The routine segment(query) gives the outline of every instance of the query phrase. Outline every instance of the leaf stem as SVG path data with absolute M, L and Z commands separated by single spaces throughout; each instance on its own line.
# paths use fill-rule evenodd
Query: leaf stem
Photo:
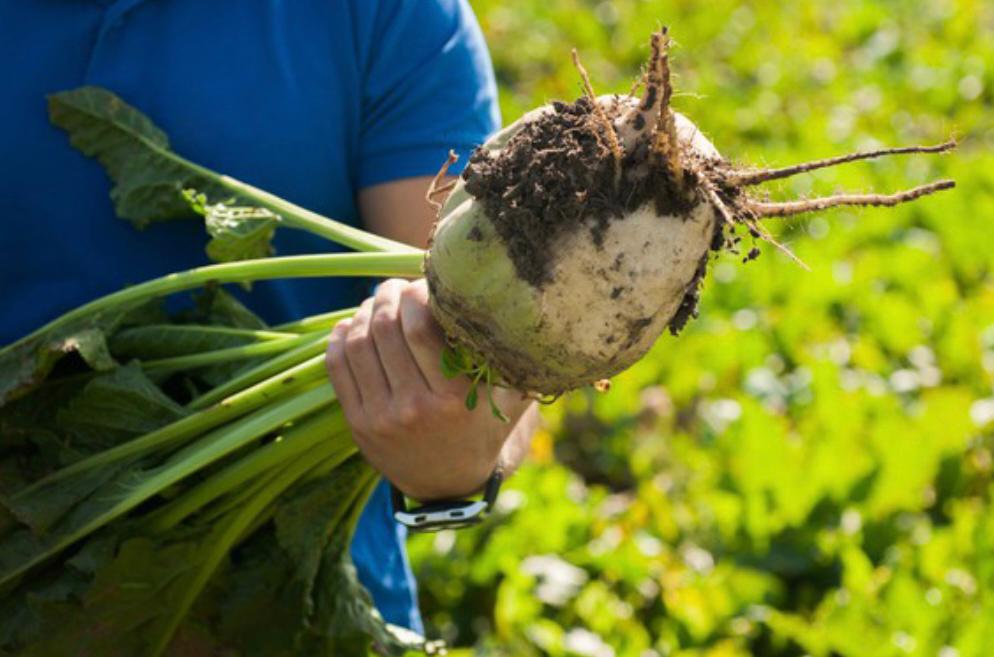
M 306 377 L 312 380 L 323 372 L 323 357 L 327 336 L 322 335 L 313 337 L 312 341 L 284 353 L 238 375 L 229 381 L 190 401 L 185 408 L 192 410 L 199 410 L 221 401 L 230 395 L 236 395 L 243 389 L 271 377 L 281 379 L 283 385 L 291 385 L 297 378 Z
M 421 276 L 423 252 L 417 251 L 412 253 L 357 253 L 292 256 L 241 261 L 201 267 L 168 275 L 112 293 L 76 308 L 14 343 L 0 350 L 0 359 L 15 347 L 35 338 L 39 338 L 84 317 L 123 306 L 135 305 L 146 300 L 198 287 L 209 282 L 229 283 L 288 278 L 356 276 Z
M 352 307 L 311 316 L 298 320 L 278 325 L 272 328 L 273 331 L 297 333 L 305 332 L 309 332 L 320 329 L 329 329 L 335 325 L 339 321 L 353 316 L 359 307 Z
M 341 409 L 336 405 L 331 408 L 321 410 L 288 429 L 278 438 L 246 455 L 220 472 L 206 479 L 148 517 L 147 526 L 150 531 L 156 533 L 167 531 L 187 517 L 221 496 L 253 480 L 269 470 L 285 464 L 306 451 L 314 458 L 334 457 L 343 462 L 355 449 L 350 439 Z
M 303 453 L 288 463 L 287 467 L 256 494 L 212 530 L 210 538 L 206 543 L 208 552 L 205 558 L 196 567 L 190 581 L 183 586 L 179 602 L 172 605 L 160 630 L 156 632 L 152 650 L 148 653 L 149 657 L 158 657 L 166 650 L 177 628 L 213 574 L 246 529 L 275 499 L 311 470 L 319 466 L 325 455 L 315 458 Z
M 292 337 L 275 340 L 270 340 L 181 356 L 151 360 L 141 363 L 142 367 L 146 372 L 159 373 L 189 370 L 219 363 L 224 363 L 284 352 L 314 342 L 314 336 L 307 334 L 301 335 L 290 333 Z
M 94 493 L 67 517 L 67 521 L 28 545 L 19 544 L 19 534 L 10 535 L 13 546 L 6 541 L 0 542 L 0 554 L 6 552 L 17 556 L 7 560 L 0 572 L 0 589 L 42 562 L 133 509 L 140 504 L 194 473 L 212 464 L 293 420 L 306 415 L 332 402 L 336 396 L 330 386 L 324 385 L 299 395 L 270 405 L 219 429 L 207 433 L 154 469 L 131 474 L 125 479 L 120 478 Z M 88 502 L 100 504 L 94 509 L 87 508 Z
M 279 215 L 287 225 L 305 230 L 339 244 L 361 251 L 373 252 L 420 253 L 415 247 L 391 240 L 330 219 L 285 200 L 275 195 L 229 176 L 218 174 L 184 159 L 184 163 L 196 169 L 200 175 L 209 177 L 242 198 L 249 199 Z
M 145 336 L 174 333 L 182 337 L 191 334 L 199 336 L 220 336 L 238 338 L 243 338 L 247 341 L 264 341 L 285 339 L 294 337 L 293 332 L 273 329 L 249 329 L 226 326 L 221 326 L 190 324 L 150 324 L 122 330 L 114 337 L 125 338 L 135 334 Z
M 63 482 L 70 477 L 132 458 L 144 456 L 176 445 L 246 414 L 281 396 L 294 394 L 314 385 L 323 375 L 323 368 L 320 359 L 312 360 L 270 378 L 227 398 L 205 410 L 176 421 L 147 434 L 98 453 L 59 470 L 18 491 L 10 497 L 12 501 L 45 494 L 45 489 L 64 486 Z

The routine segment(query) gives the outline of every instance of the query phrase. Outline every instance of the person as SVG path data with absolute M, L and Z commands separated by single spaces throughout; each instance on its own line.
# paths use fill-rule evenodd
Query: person
M 141 232 L 113 216 L 108 181 L 99 165 L 72 149 L 65 134 L 47 122 L 45 94 L 89 84 L 107 87 L 150 116 L 170 137 L 173 148 L 191 160 L 243 180 L 326 215 L 400 241 L 423 246 L 434 216 L 424 197 L 429 181 L 452 147 L 465 163 L 469 152 L 499 126 L 494 77 L 481 32 L 466 0 L 79 0 L 40 0 L 0 4 L 0 44 L 5 100 L 0 106 L 0 192 L 7 218 L 0 239 L 0 345 L 8 343 L 79 304 L 132 283 L 206 263 L 204 228 L 195 221 L 156 224 Z M 338 325 L 329 339 L 328 370 L 359 448 L 368 460 L 407 495 L 422 501 L 463 495 L 478 489 L 499 461 L 511 470 L 525 452 L 536 412 L 519 394 L 503 390 L 500 402 L 513 421 L 500 424 L 485 407 L 472 412 L 462 405 L 468 382 L 442 378 L 439 366 L 443 337 L 430 315 L 424 281 L 391 280 L 381 284 L 352 320 Z M 387 621 L 422 632 L 402 530 L 392 519 L 388 488 L 379 486 L 364 511 L 351 548 L 359 575 Z M 279 322 L 353 304 L 365 295 L 353 280 L 257 282 L 246 303 L 267 321 Z M 279 230 L 274 244 L 281 255 L 338 250 L 335 246 L 304 232 Z

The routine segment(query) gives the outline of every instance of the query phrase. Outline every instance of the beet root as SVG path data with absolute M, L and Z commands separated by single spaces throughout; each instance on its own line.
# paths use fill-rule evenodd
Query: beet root
M 497 382 L 539 395 L 554 395 L 611 377 L 639 360 L 666 328 L 675 334 L 696 314 L 699 290 L 711 251 L 737 248 L 739 228 L 791 254 L 761 225 L 763 219 L 804 213 L 841 205 L 895 205 L 953 186 L 952 181 L 941 181 L 890 195 L 860 194 L 774 203 L 755 200 L 747 191 L 750 186 L 823 167 L 890 154 L 948 151 L 954 143 L 859 153 L 778 169 L 739 169 L 726 160 L 690 120 L 672 110 L 666 29 L 652 35 L 651 53 L 640 96 L 595 96 L 585 70 L 573 53 L 586 93 L 574 103 L 555 102 L 531 111 L 476 149 L 458 182 L 429 190 L 429 201 L 446 192 L 425 264 L 434 314 L 454 344 L 497 374 Z M 746 260 L 759 254 L 751 248 Z

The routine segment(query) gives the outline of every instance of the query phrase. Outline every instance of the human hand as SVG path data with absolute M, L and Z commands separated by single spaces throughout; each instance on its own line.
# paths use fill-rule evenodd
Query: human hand
M 494 389 L 494 401 L 511 421 L 506 423 L 494 417 L 487 403 L 481 403 L 471 412 L 464 404 L 471 383 L 466 376 L 448 380 L 441 371 L 441 356 L 445 343 L 444 335 L 431 314 L 426 281 L 391 279 L 381 284 L 374 297 L 366 300 L 352 319 L 339 322 L 332 331 L 326 356 L 327 370 L 358 448 L 368 461 L 409 497 L 424 501 L 468 495 L 480 489 L 497 463 L 504 443 L 531 402 L 516 390 Z

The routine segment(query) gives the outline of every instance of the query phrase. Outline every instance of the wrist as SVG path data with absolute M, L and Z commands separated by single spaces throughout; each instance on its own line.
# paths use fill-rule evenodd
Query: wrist
M 462 474 L 458 477 L 421 483 L 413 483 L 409 485 L 400 484 L 396 487 L 403 492 L 406 497 L 421 504 L 430 504 L 440 501 L 465 498 L 482 493 L 494 470 L 500 467 L 499 462 L 487 468 L 470 474 Z

